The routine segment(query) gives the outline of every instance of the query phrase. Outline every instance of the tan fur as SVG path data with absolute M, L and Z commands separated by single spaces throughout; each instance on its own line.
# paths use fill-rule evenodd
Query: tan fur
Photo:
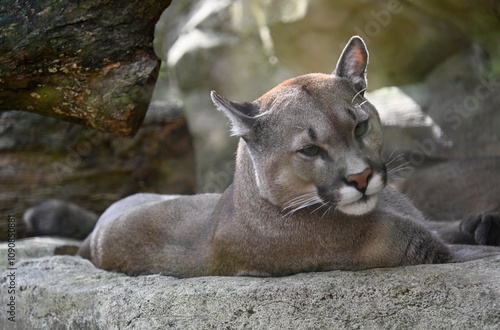
M 182 277 L 213 275 L 279 276 L 301 272 L 341 269 L 354 270 L 376 267 L 390 267 L 415 264 L 448 262 L 456 260 L 445 244 L 427 228 L 423 216 L 403 195 L 386 185 L 386 170 L 380 155 L 382 144 L 381 126 L 377 111 L 362 95 L 366 86 L 365 73 L 368 55 L 361 39 L 354 36 L 346 47 L 333 74 L 309 74 L 285 81 L 252 103 L 235 103 L 212 92 L 214 103 L 231 121 L 233 134 L 240 137 L 233 184 L 221 195 L 169 196 L 142 194 L 131 196 L 112 205 L 102 216 L 81 250 L 97 267 L 133 274 L 159 273 Z M 463 254 L 464 260 L 480 254 Z

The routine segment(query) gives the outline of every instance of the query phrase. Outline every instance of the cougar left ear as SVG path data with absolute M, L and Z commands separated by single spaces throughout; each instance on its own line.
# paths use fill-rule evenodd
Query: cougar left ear
M 257 120 L 255 117 L 258 115 L 258 107 L 252 103 L 238 103 L 225 98 L 219 95 L 215 91 L 211 91 L 211 98 L 216 108 L 224 113 L 231 123 L 231 131 L 233 136 L 245 137 L 249 136 Z
M 357 92 L 358 92 L 362 95 L 367 85 L 366 74 L 366 70 L 368 62 L 368 52 L 364 41 L 358 36 L 353 36 L 344 49 L 337 64 L 336 68 L 333 73 L 334 74 L 339 77 L 347 78 L 354 86 Z

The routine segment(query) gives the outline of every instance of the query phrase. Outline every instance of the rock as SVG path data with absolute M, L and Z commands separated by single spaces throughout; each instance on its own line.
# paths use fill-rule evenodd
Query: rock
M 71 201 L 100 215 L 114 201 L 140 191 L 144 192 L 188 194 L 194 192 L 195 180 L 194 152 L 182 105 L 177 103 L 156 101 L 152 103 L 142 126 L 134 138 L 119 137 L 90 128 L 59 121 L 55 119 L 31 113 L 13 111 L 0 113 L 0 139 L 14 141 L 0 146 L 2 153 L 0 171 L 0 210 L 2 214 L 13 216 L 16 220 L 18 238 L 29 236 L 22 221 L 22 215 L 26 209 L 45 199 L 54 198 Z M 7 223 L 7 215 L 0 218 L 0 241 L 6 239 Z
M 430 160 L 438 158 L 442 159 L 473 158 L 496 156 L 500 156 L 499 142 L 500 138 L 500 116 L 497 110 L 500 106 L 500 82 L 490 78 L 478 76 L 458 79 L 449 78 L 438 81 L 429 81 L 421 83 L 396 87 L 387 87 L 367 93 L 367 97 L 378 109 L 383 126 L 384 136 L 384 153 L 387 159 L 390 154 L 404 154 L 406 163 L 417 169 L 423 164 Z
M 79 240 L 53 237 L 33 237 L 35 238 L 17 239 L 10 246 L 15 249 L 15 255 L 13 259 L 9 260 L 9 244 L 5 243 L 0 243 L 0 270 L 3 271 L 9 268 L 9 261 L 12 261 L 16 262 L 22 259 L 37 258 L 46 256 L 61 255 L 75 255 L 81 243 Z M 11 258 L 14 255 L 10 255 Z
M 500 321 L 500 256 L 461 264 L 425 265 L 388 269 L 377 269 L 355 272 L 338 271 L 319 273 L 309 273 L 277 278 L 229 277 L 210 277 L 179 279 L 157 275 L 132 277 L 96 269 L 89 262 L 78 257 L 56 256 L 21 261 L 15 270 L 3 272 L 1 286 L 4 294 L 10 285 L 15 286 L 15 293 L 1 295 L 0 304 L 5 309 L 11 297 L 15 297 L 15 321 L 18 329 L 198 329 L 315 329 L 338 328 L 361 329 L 433 329 L 449 327 L 455 329 L 497 329 Z M 10 315 L 3 312 L 0 321 L 0 327 L 5 328 L 14 325 L 6 318 Z
M 396 150 L 399 152 L 410 151 L 416 148 L 415 141 L 420 141 L 430 137 L 438 144 L 445 145 L 450 143 L 445 136 L 439 125 L 437 125 L 431 117 L 425 113 L 421 105 L 406 93 L 404 89 L 393 86 L 383 88 L 367 93 L 366 97 L 378 110 L 383 127 L 384 137 L 384 152 L 387 159 Z
M 155 56 L 152 43 L 154 26 L 164 9 L 169 5 L 170 1 L 130 1 L 126 4 L 120 2 L 93 0 L 80 4 L 47 0 L 43 2 L 19 2 L 5 3 L 0 11 L 0 110 L 20 110 L 33 112 L 66 120 L 72 122 L 86 125 L 123 136 L 133 136 L 138 130 L 147 111 L 158 72 L 159 59 Z M 120 15 L 115 15 L 116 6 L 120 6 Z

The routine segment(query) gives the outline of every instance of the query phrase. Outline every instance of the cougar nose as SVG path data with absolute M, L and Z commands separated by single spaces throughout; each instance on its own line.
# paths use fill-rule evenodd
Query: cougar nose
M 356 188 L 358 190 L 362 192 L 364 192 L 365 191 L 368 184 L 369 179 L 372 174 L 372 172 L 371 168 L 366 168 L 363 172 L 356 174 L 354 174 L 347 176 L 347 181 L 349 184 L 353 184 Z

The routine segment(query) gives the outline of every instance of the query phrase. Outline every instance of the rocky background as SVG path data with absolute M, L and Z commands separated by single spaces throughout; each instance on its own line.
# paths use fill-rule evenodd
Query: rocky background
M 500 29 L 500 9 L 497 0 L 474 3 L 466 1 L 359 1 L 343 2 L 297 0 L 249 1 L 206 0 L 188 2 L 176 1 L 165 11 L 156 27 L 155 49 L 163 64 L 148 117 L 140 131 L 132 140 L 26 113 L 16 112 L 0 112 L 0 149 L 2 153 L 0 211 L 20 218 L 27 207 L 46 198 L 54 197 L 72 200 L 99 213 L 113 201 L 138 191 L 169 193 L 220 192 L 232 181 L 236 139 L 229 137 L 226 119 L 214 109 L 209 97 L 210 89 L 239 101 L 253 100 L 284 79 L 310 72 L 331 72 L 345 43 L 354 34 L 363 36 L 370 52 L 368 98 L 377 106 L 384 124 L 386 140 L 386 158 L 405 155 L 399 175 L 405 176 L 404 170 L 414 170 L 433 157 L 500 156 L 499 138 L 500 116 L 500 47 L 497 40 Z M 147 125 L 155 125 L 155 134 Z
M 214 110 L 208 95 L 212 89 L 232 99 L 242 101 L 253 100 L 284 79 L 309 72 L 331 72 L 343 47 L 353 34 L 363 37 L 370 51 L 368 98 L 378 107 L 386 130 L 386 157 L 404 153 L 412 168 L 422 165 L 427 158 L 485 156 L 500 155 L 499 138 L 500 112 L 500 46 L 498 39 L 500 28 L 500 6 L 498 1 L 471 2 L 463 0 L 433 1 L 313 1 L 305 0 L 241 1 L 208 0 L 174 3 L 164 14 L 157 26 L 156 50 L 168 66 L 169 93 L 184 103 L 190 129 L 194 139 L 197 158 L 198 191 L 221 191 L 230 181 L 236 140 L 229 137 L 225 118 Z
M 49 197 L 71 200 L 96 212 L 101 212 L 113 201 L 139 191 L 166 193 L 214 192 L 223 190 L 231 181 L 236 140 L 229 137 L 226 119 L 213 108 L 209 96 L 210 89 L 238 101 L 253 100 L 284 79 L 311 72 L 331 72 L 343 47 L 353 34 L 365 38 L 370 52 L 368 99 L 378 107 L 384 125 L 386 140 L 385 156 L 403 164 L 396 172 L 403 177 L 406 170 L 417 170 L 429 160 L 471 157 L 500 156 L 499 133 L 500 123 L 500 6 L 498 1 L 443 0 L 402 1 L 252 0 L 199 0 L 195 1 L 176 1 L 165 11 L 156 28 L 155 48 L 163 64 L 152 102 L 143 125 L 134 138 L 124 138 L 33 114 L 11 111 L 0 113 L 0 240 L 4 239 L 9 215 L 16 217 L 18 239 L 23 237 L 22 213 L 29 206 Z M 121 329 L 142 327 L 175 328 L 323 328 L 437 328 L 445 324 L 457 329 L 497 329 L 500 320 L 499 258 L 494 258 L 456 265 L 437 265 L 357 272 L 334 272 L 319 274 L 302 274 L 282 279 L 216 278 L 180 280 L 159 276 L 128 277 L 98 270 L 79 258 L 64 256 L 25 261 L 19 263 L 16 281 L 17 315 L 20 327 Z M 79 243 L 36 238 L 17 242 L 17 260 L 73 251 Z M 8 246 L 0 244 L 1 271 L 6 269 Z M 11 282 L 8 272 L 4 272 L 0 284 L 5 293 Z M 1 295 L 1 305 L 5 307 L 11 296 Z M 3 313 L 0 327 L 10 326 Z
M 119 137 L 87 127 L 72 124 L 36 114 L 16 111 L 0 113 L 0 213 L 6 215 L 1 218 L 0 240 L 7 240 L 7 214 L 17 219 L 17 239 L 30 235 L 25 229 L 21 216 L 27 208 L 47 198 L 56 198 L 72 201 L 97 213 L 101 213 L 114 201 L 140 191 L 188 194 L 194 192 L 195 182 L 194 172 L 195 168 L 191 138 L 183 112 L 179 104 L 160 102 L 152 103 L 141 128 L 134 138 Z
M 348 2 L 299 0 L 248 1 L 200 0 L 186 2 L 177 0 L 169 6 L 156 26 L 155 49 L 163 64 L 147 119 L 138 134 L 132 139 L 115 137 L 92 129 L 20 112 L 0 112 L 1 188 L 0 211 L 19 217 L 29 205 L 50 197 L 69 199 L 100 213 L 112 201 L 138 191 L 169 193 L 220 192 L 232 181 L 236 139 L 229 137 L 227 120 L 213 108 L 209 95 L 211 90 L 238 101 L 251 101 L 286 78 L 311 72 L 331 72 L 343 47 L 352 35 L 362 35 L 370 51 L 368 99 L 378 107 L 385 129 L 387 158 L 405 154 L 401 170 L 416 169 L 429 159 L 439 157 L 499 156 L 500 98 L 500 6 L 498 1 L 469 2 L 464 0 L 432 1 L 352 1 Z

